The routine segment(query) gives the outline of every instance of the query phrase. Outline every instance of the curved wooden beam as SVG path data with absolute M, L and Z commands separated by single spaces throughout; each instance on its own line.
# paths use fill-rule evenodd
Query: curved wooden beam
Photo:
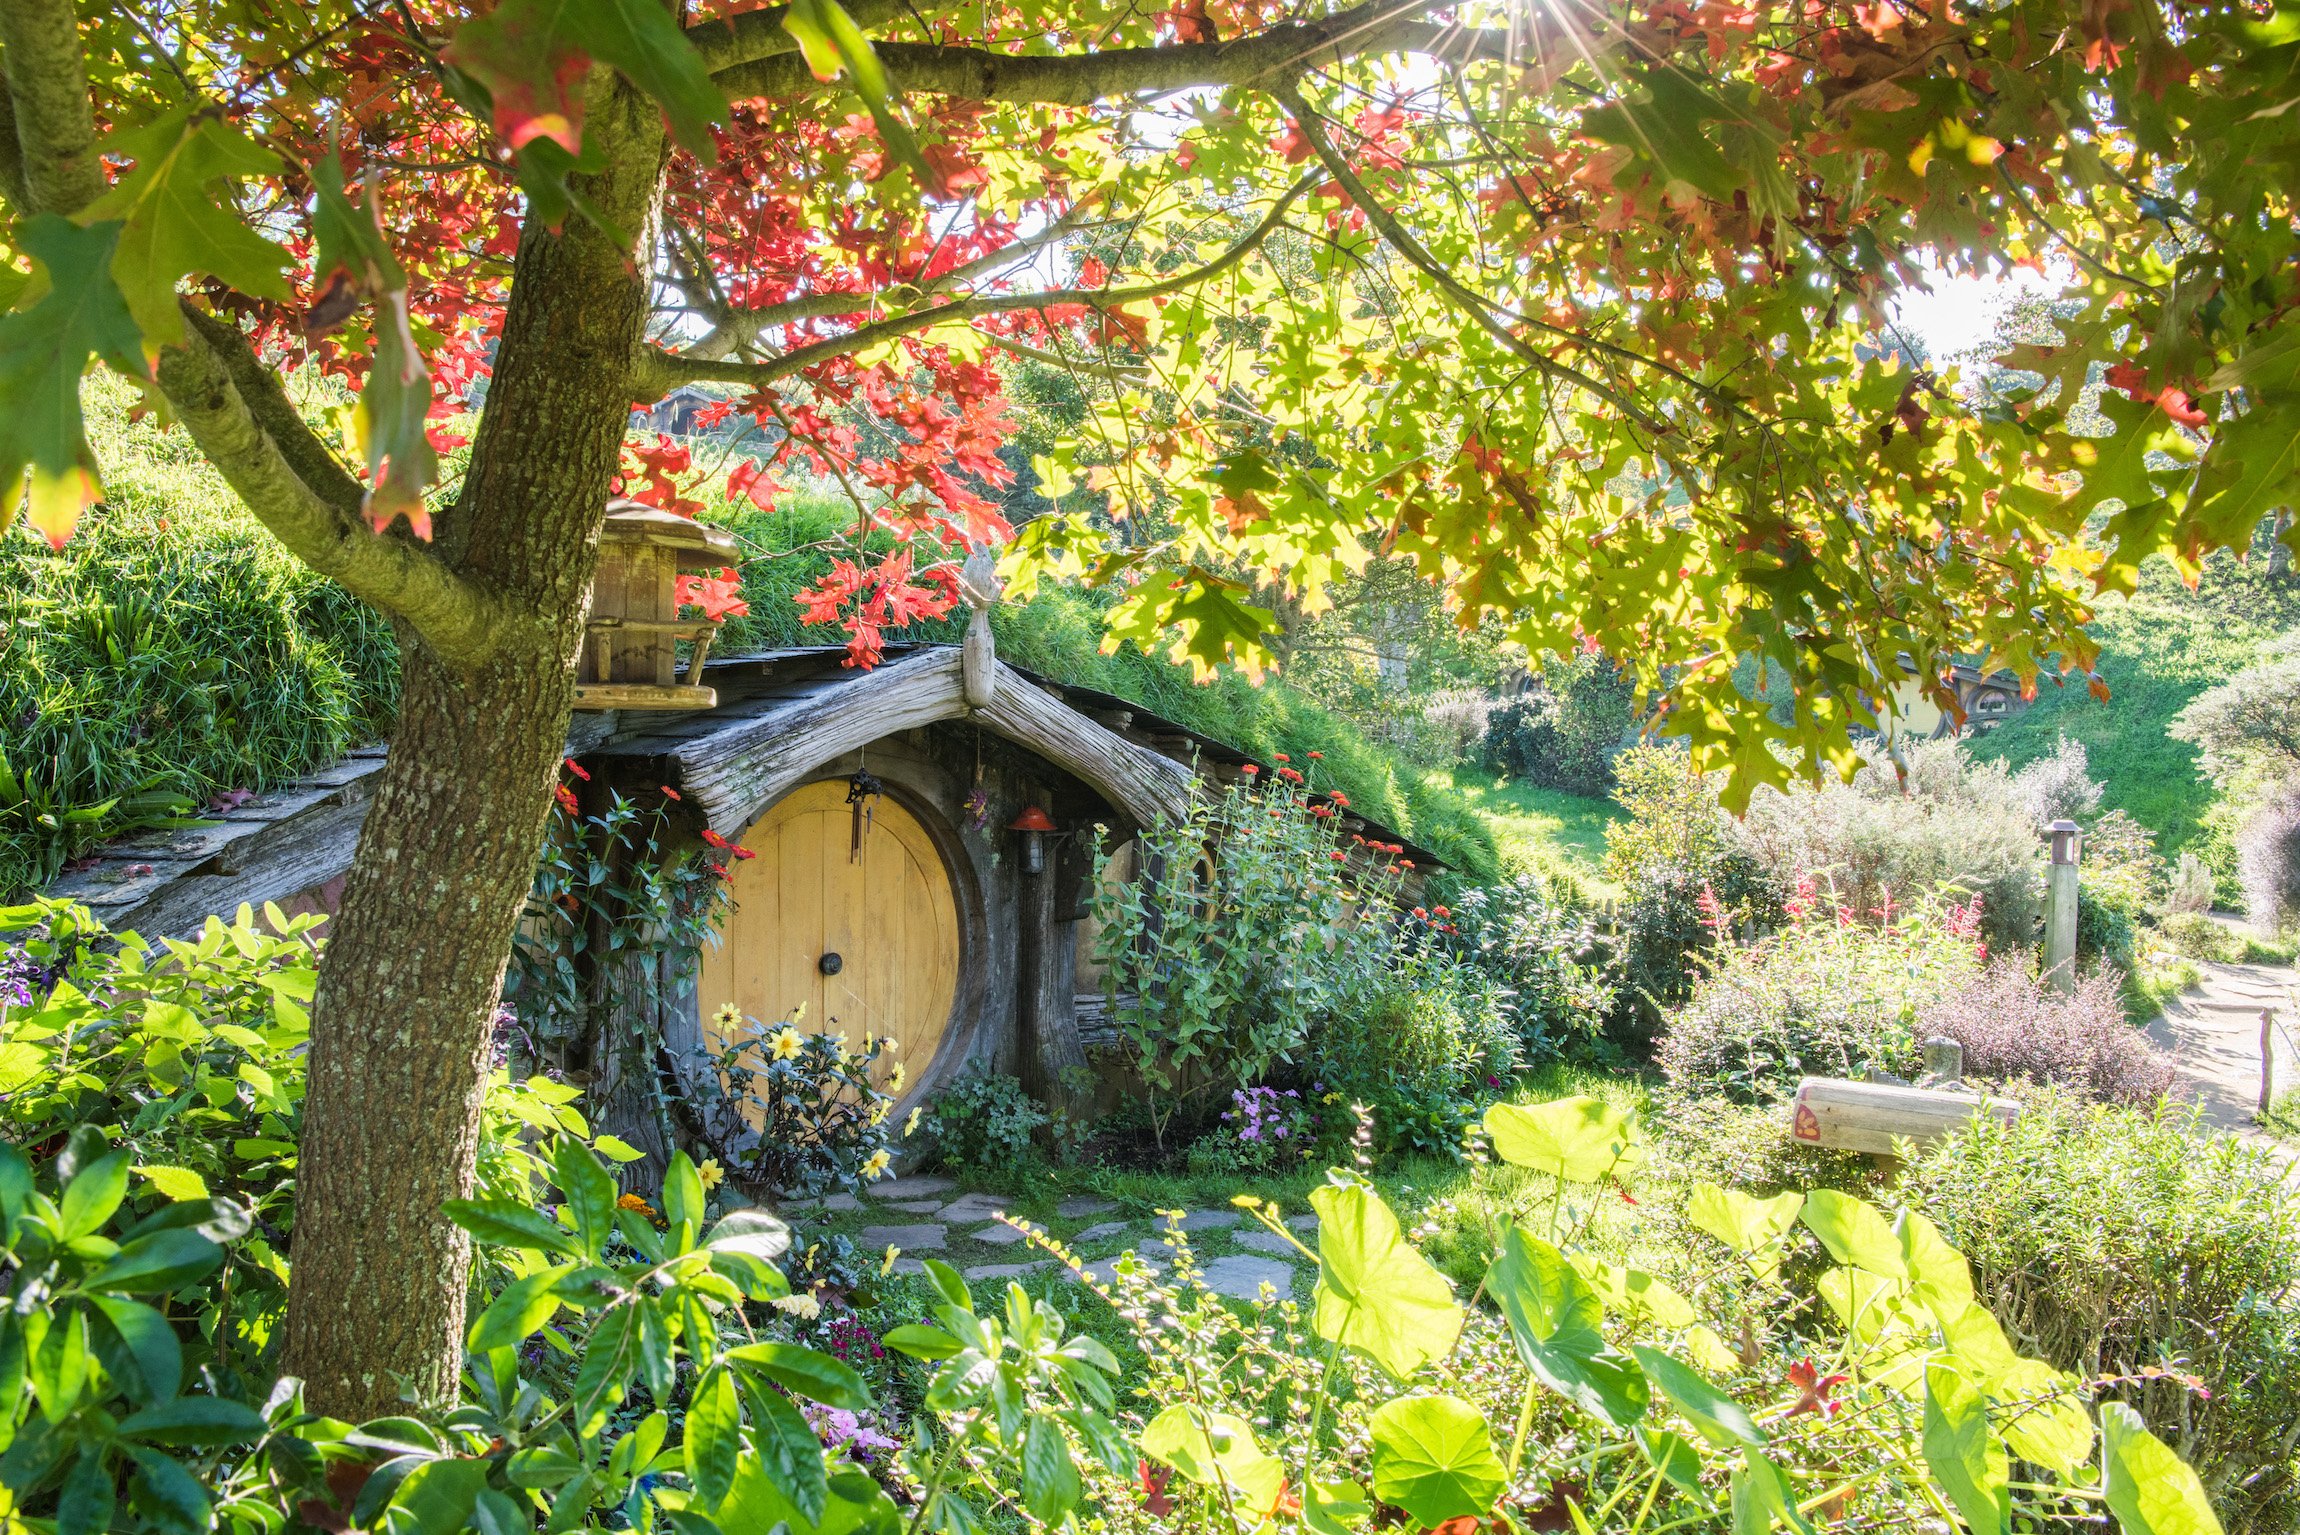
M 1075 775 L 1117 808 L 1143 824 L 1187 816 L 1195 783 L 1187 769 L 1146 748 L 1134 744 L 1067 706 L 1010 666 L 996 665 L 996 691 L 988 707 L 972 709 L 965 699 L 960 652 L 937 648 L 916 653 L 684 741 L 675 752 L 682 795 L 713 829 L 734 840 L 766 809 L 829 762 L 892 734 L 946 720 L 969 718 Z

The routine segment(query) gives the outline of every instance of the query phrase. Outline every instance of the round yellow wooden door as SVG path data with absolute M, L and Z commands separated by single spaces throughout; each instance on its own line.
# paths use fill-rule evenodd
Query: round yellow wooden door
M 844 1033 L 858 1048 L 865 1036 L 893 1036 L 898 1048 L 882 1061 L 882 1078 L 900 1061 L 908 1088 L 919 1083 L 943 1040 L 956 994 L 960 952 L 956 905 L 947 871 L 926 830 L 910 812 L 885 795 L 874 799 L 858 847 L 844 779 L 806 784 L 774 805 L 742 839 L 753 858 L 732 863 L 732 907 L 716 947 L 704 946 L 699 997 L 705 1032 L 714 1049 L 725 1047 L 712 1018 L 727 1001 L 771 1029 L 803 1005 L 803 1032 Z

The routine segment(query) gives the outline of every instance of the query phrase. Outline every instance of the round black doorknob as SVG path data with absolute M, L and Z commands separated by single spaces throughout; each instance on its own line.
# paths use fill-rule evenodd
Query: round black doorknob
M 836 952 L 826 952 L 819 958 L 818 967 L 821 973 L 827 976 L 839 974 L 843 967 L 843 958 Z

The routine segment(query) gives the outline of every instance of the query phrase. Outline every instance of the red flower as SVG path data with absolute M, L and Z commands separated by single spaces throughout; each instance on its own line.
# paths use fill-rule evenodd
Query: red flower
M 1346 862 L 1348 855 L 1340 851 L 1336 851 L 1329 855 L 1331 860 L 1338 863 Z
M 1415 863 L 1409 859 L 1400 859 L 1401 866 L 1405 869 L 1410 870 L 1416 867 Z
M 1440 917 L 1449 917 L 1451 914 L 1450 909 L 1444 905 L 1439 905 L 1433 908 L 1436 915 Z
M 1416 906 L 1412 911 L 1413 916 L 1422 919 L 1428 919 L 1429 913 L 1426 908 Z
M 1288 767 L 1279 769 L 1279 776 L 1289 782 L 1298 783 L 1303 782 L 1303 775 L 1295 769 Z
M 1283 752 L 1279 752 L 1273 754 L 1276 761 L 1284 763 L 1292 760 L 1288 754 Z
M 1347 808 L 1350 802 L 1346 794 L 1336 790 L 1329 796 L 1334 804 Z
M 1787 1415 L 1792 1416 L 1810 1412 L 1826 1416 L 1833 1415 L 1843 1404 L 1832 1399 L 1831 1394 L 1835 1388 L 1849 1380 L 1849 1376 L 1842 1374 L 1821 1375 L 1814 1361 L 1808 1357 L 1790 1365 L 1787 1372 L 1787 1382 L 1799 1391 L 1799 1399 Z
M 667 786 L 659 786 L 661 793 L 668 799 L 675 802 L 679 801 L 683 798 L 678 792 Z
M 1319 751 L 1310 751 L 1307 755 L 1310 760 L 1322 760 L 1323 753 Z
M 723 850 L 730 849 L 732 845 L 725 837 L 714 829 L 706 826 L 701 832 L 702 839 L 710 846 Z
M 1241 774 L 1249 777 L 1258 775 L 1260 768 L 1255 764 L 1249 763 L 1242 766 L 1239 770 Z
M 566 770 L 578 778 L 587 782 L 591 780 L 591 775 L 571 757 L 564 759 L 563 765 Z
M 563 784 L 554 787 L 554 796 L 559 806 L 566 814 L 573 815 L 579 813 L 579 805 L 573 792 Z
M 747 861 L 753 859 L 758 855 L 754 851 L 747 848 L 737 846 L 730 849 L 734 858 L 739 861 Z

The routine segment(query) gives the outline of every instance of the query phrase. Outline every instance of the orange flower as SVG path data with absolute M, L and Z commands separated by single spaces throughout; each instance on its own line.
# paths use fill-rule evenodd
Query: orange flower
M 654 1220 L 658 1213 L 640 1196 L 634 1193 L 622 1193 L 617 1200 L 617 1209 L 634 1211 L 649 1220 Z

